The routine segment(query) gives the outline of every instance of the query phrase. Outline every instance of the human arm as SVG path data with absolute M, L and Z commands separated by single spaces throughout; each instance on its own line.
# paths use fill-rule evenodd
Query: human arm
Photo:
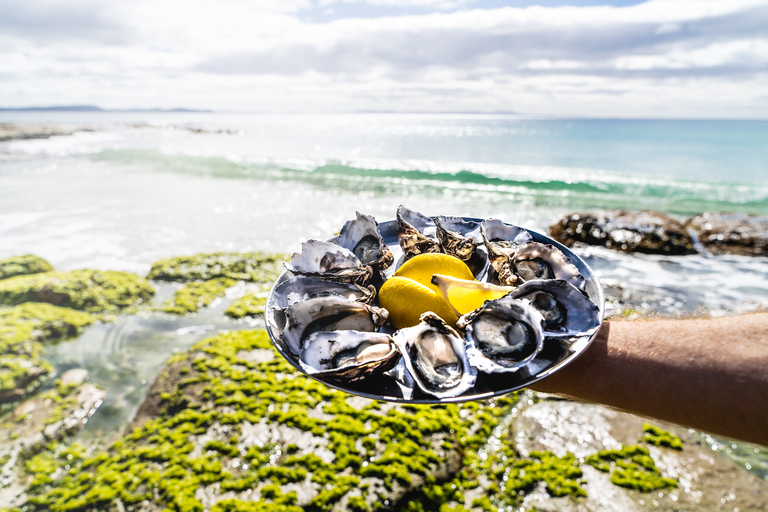
M 732 438 L 768 446 L 768 312 L 708 319 L 650 320 L 605 322 L 588 349 L 571 364 L 535 385 L 533 389 L 605 405 L 644 416 L 648 416 Z

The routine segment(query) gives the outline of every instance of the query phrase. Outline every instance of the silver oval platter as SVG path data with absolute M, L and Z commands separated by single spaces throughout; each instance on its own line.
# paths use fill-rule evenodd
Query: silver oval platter
M 557 241 L 536 232 L 497 220 L 460 217 L 427 217 L 400 206 L 395 220 L 378 223 L 378 234 L 344 226 L 340 235 L 326 241 L 307 241 L 273 285 L 266 302 L 265 319 L 268 332 L 279 353 L 298 370 L 332 388 L 371 399 L 395 402 L 428 404 L 482 400 L 524 388 L 558 371 L 584 352 L 595 337 L 604 317 L 604 293 L 595 275 L 583 259 Z M 407 259 L 404 250 L 418 252 L 424 236 L 441 247 L 424 251 L 459 252 L 441 229 L 474 242 L 474 254 L 465 260 L 479 282 L 514 287 L 509 294 L 459 318 L 456 329 L 446 326 L 437 315 L 422 315 L 420 326 L 396 330 L 387 320 L 388 312 L 379 306 L 377 291 Z M 420 239 L 415 245 L 401 241 L 404 218 L 413 223 Z M 358 214 L 358 221 L 373 218 Z

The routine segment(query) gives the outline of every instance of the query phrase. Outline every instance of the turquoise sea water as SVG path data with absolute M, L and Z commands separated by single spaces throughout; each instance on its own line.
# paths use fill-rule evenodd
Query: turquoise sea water
M 29 252 L 46 258 L 59 269 L 98 268 L 146 272 L 156 259 L 200 252 L 253 250 L 294 252 L 305 239 L 331 237 L 357 211 L 372 214 L 380 221 L 392 220 L 400 203 L 423 213 L 497 218 L 541 232 L 566 213 L 611 208 L 660 210 L 681 220 L 706 210 L 768 215 L 768 121 L 734 121 L 530 120 L 502 116 L 361 114 L 357 115 L 287 116 L 244 114 L 97 113 L 0 113 L 0 123 L 43 123 L 78 130 L 70 136 L 0 142 L 0 258 Z M 716 315 L 768 306 L 768 261 L 764 258 L 700 255 L 677 257 L 620 254 L 599 248 L 578 250 L 605 286 L 618 287 L 633 300 L 660 314 L 686 314 L 702 308 Z M 101 417 L 95 415 L 88 428 L 109 430 L 127 420 L 143 396 L 143 386 L 171 352 L 219 330 L 241 327 L 208 313 L 186 319 L 132 318 L 94 329 L 78 340 L 49 350 L 60 368 L 83 366 L 112 390 Z M 750 457 L 744 462 L 763 475 L 768 474 L 768 462 Z

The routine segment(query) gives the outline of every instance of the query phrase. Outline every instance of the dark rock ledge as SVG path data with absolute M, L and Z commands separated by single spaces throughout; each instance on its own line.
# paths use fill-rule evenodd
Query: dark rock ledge
M 768 256 L 768 217 L 742 214 L 704 213 L 696 216 L 683 223 L 661 213 L 653 211 L 630 212 L 625 210 L 610 210 L 594 213 L 571 213 L 549 227 L 549 235 L 568 247 L 590 246 L 601 246 L 622 252 L 673 255 L 696 254 L 700 248 L 713 254 L 733 254 L 753 256 Z M 700 245 L 695 244 L 697 238 Z

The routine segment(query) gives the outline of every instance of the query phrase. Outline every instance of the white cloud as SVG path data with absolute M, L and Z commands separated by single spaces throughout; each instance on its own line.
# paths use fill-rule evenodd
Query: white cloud
M 473 9 L 422 15 L 337 20 L 326 23 L 302 22 L 301 13 L 314 6 L 309 0 L 255 1 L 228 0 L 188 2 L 180 0 L 30 2 L 12 10 L 0 0 L 0 96 L 5 106 L 60 103 L 96 103 L 105 107 L 186 107 L 271 110 L 383 110 L 516 111 L 530 114 L 599 116 L 654 115 L 696 116 L 705 111 L 727 116 L 768 116 L 764 86 L 768 72 L 768 0 L 655 0 L 629 7 L 585 7 Z M 436 10 L 456 2 L 420 0 Z M 401 0 L 367 0 L 393 6 Z

